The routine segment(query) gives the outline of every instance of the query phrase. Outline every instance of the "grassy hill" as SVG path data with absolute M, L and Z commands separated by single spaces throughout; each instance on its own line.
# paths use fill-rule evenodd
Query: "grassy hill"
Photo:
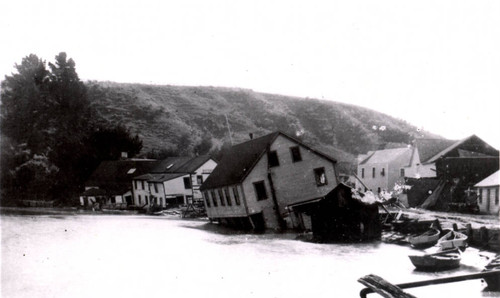
M 109 121 L 122 124 L 130 128 L 132 133 L 137 133 L 143 140 L 143 154 L 153 149 L 169 148 L 192 152 L 193 147 L 200 143 L 202 139 L 212 139 L 213 149 L 219 148 L 225 143 L 229 143 L 228 121 L 234 145 L 249 139 L 249 132 L 257 137 L 276 130 L 280 130 L 300 137 L 305 142 L 342 161 L 353 161 L 357 154 L 376 149 L 406 144 L 416 137 L 437 137 L 427 132 L 418 132 L 417 128 L 399 119 L 368 109 L 352 105 L 330 101 L 260 93 L 245 89 L 213 87 L 166 86 L 104 82 L 88 82 L 89 94 L 97 113 Z

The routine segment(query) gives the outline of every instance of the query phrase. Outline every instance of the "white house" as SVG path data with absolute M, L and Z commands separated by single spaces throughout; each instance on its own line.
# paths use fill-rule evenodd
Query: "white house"
M 499 181 L 500 177 L 499 174 L 500 170 L 495 172 L 483 180 L 473 186 L 477 189 L 477 191 L 479 208 L 481 213 L 492 214 L 499 214 Z
M 161 161 L 148 173 L 133 178 L 134 200 L 135 205 L 142 206 L 158 205 L 164 208 L 171 206 L 187 204 L 193 201 L 202 201 L 202 196 L 199 189 L 201 185 L 211 173 L 217 164 L 211 157 L 207 155 L 193 157 L 171 157 Z

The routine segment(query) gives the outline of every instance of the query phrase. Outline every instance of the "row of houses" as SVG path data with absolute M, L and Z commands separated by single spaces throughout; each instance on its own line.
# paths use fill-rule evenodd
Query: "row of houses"
M 143 208 L 154 206 L 161 208 L 189 204 L 203 199 L 199 189 L 201 185 L 214 169 L 217 164 L 209 155 L 193 157 L 171 157 L 163 160 L 137 159 L 127 159 L 102 162 L 87 181 L 85 185 L 85 191 L 80 197 L 81 206 L 93 206 L 98 203 L 100 208 L 128 208 L 132 206 Z
M 380 192 L 391 189 L 394 184 L 408 184 L 412 178 L 414 185 L 423 185 L 431 178 L 430 186 L 412 187 L 413 192 L 428 187 L 431 192 L 437 189 L 435 180 L 444 181 L 452 191 L 476 184 L 498 169 L 498 151 L 474 136 L 458 142 L 422 139 L 416 140 L 410 147 L 374 151 L 360 157 L 356 177 L 358 182 L 355 189 L 345 185 L 337 170 L 336 159 L 304 143 L 299 139 L 278 131 L 231 147 L 218 163 L 209 156 L 187 157 L 174 157 L 159 161 L 151 160 L 125 160 L 102 163 L 87 183 L 85 192 L 81 198 L 82 204 L 99 201 L 98 194 L 106 194 L 106 204 L 132 205 L 138 207 L 158 206 L 162 208 L 196 201 L 203 204 L 210 220 L 239 228 L 256 230 L 271 229 L 278 230 L 296 228 L 317 231 L 322 239 L 336 239 L 350 237 L 365 239 L 379 236 L 378 208 L 374 202 L 364 201 L 358 190 Z M 490 184 L 478 185 L 477 192 L 482 194 L 481 198 L 491 195 Z M 419 204 L 427 200 L 431 193 L 420 193 Z M 413 197 L 407 192 L 406 203 L 412 202 Z M 339 232 L 349 230 L 348 234 Z
M 400 198 L 404 204 L 410 207 L 417 207 L 432 208 L 444 210 L 459 210 L 461 206 L 479 206 L 479 211 L 483 213 L 499 214 L 498 195 L 498 179 L 489 178 L 488 187 L 493 187 L 489 192 L 483 193 L 484 185 L 481 181 L 499 170 L 499 152 L 477 136 L 473 135 L 462 140 L 456 141 L 437 139 L 417 139 L 409 146 L 402 148 L 388 149 L 369 152 L 358 157 L 356 188 L 373 191 L 379 193 L 385 190 L 393 190 L 395 186 L 406 186 L 407 191 Z

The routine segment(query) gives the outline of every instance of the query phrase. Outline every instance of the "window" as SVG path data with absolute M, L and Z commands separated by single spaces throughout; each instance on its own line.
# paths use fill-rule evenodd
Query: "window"
M 265 185 L 264 181 L 254 182 L 254 187 L 256 195 L 258 201 L 267 199 L 267 194 Z
M 137 180 L 134 181 L 135 187 L 136 190 L 138 187 Z
M 144 181 L 141 181 L 141 188 L 144 189 L 145 189 L 144 185 Z
M 478 196 L 479 200 L 479 204 L 482 204 L 482 189 L 479 189 L 479 195 Z
M 218 189 L 218 193 L 221 205 L 221 206 L 225 206 L 225 203 L 223 195 L 222 189 Z
M 154 185 L 154 189 L 157 194 L 158 192 L 158 188 L 156 183 L 152 184 Z
M 400 169 L 400 175 L 401 177 L 405 177 L 405 170 L 404 169 Z
M 372 178 L 375 178 L 375 173 L 376 169 L 374 168 L 372 168 Z
M 499 196 L 498 191 L 499 193 L 499 188 L 495 188 L 495 205 L 499 205 Z
M 486 198 L 487 200 L 486 201 L 488 205 L 490 201 L 490 194 L 491 196 L 490 188 L 487 189 Z
M 203 196 L 206 202 L 207 207 L 211 207 L 209 196 L 207 192 L 203 192 Z
M 190 177 L 185 177 L 183 178 L 184 184 L 185 189 L 191 189 L 192 187 Z
M 212 201 L 215 208 L 216 207 L 218 206 L 216 198 L 215 192 L 213 189 L 211 192 Z
M 232 206 L 232 203 L 228 188 L 225 188 L 224 191 L 228 206 Z
M 233 197 L 234 195 L 236 205 L 240 205 L 239 194 L 237 188 L 238 187 L 233 187 Z
M 203 183 L 203 176 L 201 175 L 197 175 L 197 184 L 200 185 Z
M 148 200 L 148 196 L 145 196 L 145 203 L 148 204 L 149 203 Z
M 385 175 L 385 168 L 382 168 L 381 172 L 381 176 L 384 177 Z
M 361 170 L 361 178 L 364 178 L 365 174 L 365 170 L 363 167 Z
M 277 152 L 275 151 L 270 151 L 268 154 L 268 161 L 269 167 L 274 167 L 279 166 L 279 162 Z
M 292 160 L 294 162 L 298 162 L 302 160 L 300 151 L 300 147 L 299 146 L 295 146 L 290 148 Z
M 317 186 L 320 186 L 327 185 L 327 181 L 324 167 L 320 168 L 314 169 L 315 178 Z
M 141 195 L 138 195 L 138 200 L 140 206 L 142 204 L 142 200 Z

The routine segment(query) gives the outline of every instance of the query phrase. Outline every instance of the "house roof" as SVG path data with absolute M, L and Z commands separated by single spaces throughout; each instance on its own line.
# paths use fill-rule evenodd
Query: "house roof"
M 478 137 L 472 134 L 471 136 L 455 142 L 451 145 L 445 148 L 441 151 L 437 153 L 426 161 L 425 163 L 430 163 L 434 162 L 441 157 L 446 155 L 458 147 L 468 142 L 474 142 L 483 144 L 483 148 L 484 152 L 479 152 L 481 156 L 487 156 L 489 155 L 494 156 L 498 156 L 498 151 L 487 144 L 482 140 Z M 474 146 L 475 150 L 477 150 L 477 146 Z M 470 152 L 466 155 L 470 156 Z M 462 150 L 463 155 L 465 150 Z M 469 151 L 474 152 L 476 151 L 466 150 Z M 478 156 L 480 155 L 475 155 Z
M 248 175 L 259 160 L 267 151 L 269 146 L 273 143 L 278 136 L 283 136 L 299 144 L 333 162 L 336 163 L 335 159 L 308 146 L 296 139 L 282 132 L 278 131 L 270 134 L 241 143 L 233 146 L 225 153 L 220 162 L 201 187 L 201 190 L 240 183 Z
M 374 151 L 366 158 L 362 161 L 361 160 L 360 165 L 371 163 L 387 163 L 393 160 L 402 154 L 411 150 L 410 148 L 406 147 L 402 148 L 387 149 Z
M 189 173 L 149 173 L 139 176 L 132 178 L 135 180 L 142 180 L 152 182 L 162 182 L 171 180 L 185 175 Z
M 208 154 L 195 157 L 169 157 L 165 159 L 160 161 L 151 171 L 151 173 L 192 173 L 194 172 L 211 158 Z
M 157 161 L 155 160 L 131 159 L 129 160 L 103 161 L 93 173 L 85 184 L 87 187 L 95 186 L 105 190 L 111 193 L 122 194 L 131 189 L 132 185 L 131 184 L 133 177 L 147 173 L 156 165 Z
M 427 139 L 421 138 L 423 139 L 415 139 L 414 144 L 413 144 L 418 150 L 420 161 L 422 163 L 427 163 L 429 159 L 430 159 L 440 152 L 453 145 L 457 142 L 453 140 L 439 139 Z
M 500 171 L 497 171 L 495 172 L 486 178 L 474 185 L 474 187 L 482 187 L 499 186 L 500 184 Z

